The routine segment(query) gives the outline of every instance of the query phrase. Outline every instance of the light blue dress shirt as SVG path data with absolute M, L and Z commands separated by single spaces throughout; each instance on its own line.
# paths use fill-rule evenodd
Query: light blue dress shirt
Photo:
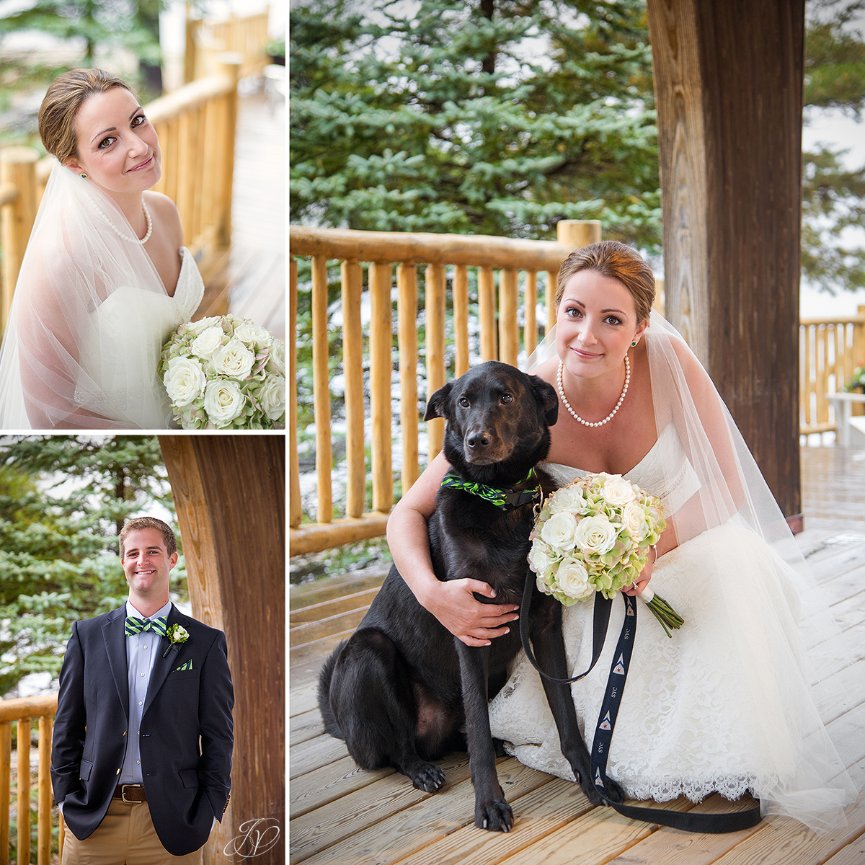
M 126 637 L 126 647 L 129 693 L 129 712 L 128 743 L 118 784 L 143 784 L 143 778 L 140 755 L 140 728 L 144 705 L 151 674 L 157 658 L 168 644 L 160 635 L 151 630 Z M 127 616 L 153 619 L 162 616 L 167 617 L 171 609 L 170 601 L 151 616 L 144 616 L 128 600 L 126 606 Z

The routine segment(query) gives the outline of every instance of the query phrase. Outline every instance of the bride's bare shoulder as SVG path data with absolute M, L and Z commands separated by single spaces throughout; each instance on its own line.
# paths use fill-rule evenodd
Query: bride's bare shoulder
M 144 197 L 155 223 L 155 228 L 159 228 L 161 236 L 169 236 L 175 241 L 174 245 L 178 248 L 183 245 L 183 234 L 179 214 L 173 201 L 167 196 L 162 193 L 153 191 L 145 191 Z

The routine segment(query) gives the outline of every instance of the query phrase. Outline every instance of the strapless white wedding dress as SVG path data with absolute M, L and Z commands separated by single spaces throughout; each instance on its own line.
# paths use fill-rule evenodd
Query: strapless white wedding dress
M 170 405 L 158 373 L 162 346 L 170 334 L 181 324 L 190 320 L 200 304 L 205 288 L 192 253 L 184 247 L 181 253 L 181 267 L 173 296 L 145 290 L 132 286 L 122 286 L 114 290 L 89 316 L 86 324 L 87 338 L 83 340 L 80 362 L 81 370 L 75 392 L 75 402 L 87 410 L 109 419 L 112 426 L 146 429 L 167 429 L 171 424 Z
M 787 589 L 786 565 L 761 538 L 735 519 L 692 538 L 657 561 L 650 585 L 684 617 L 685 625 L 669 639 L 649 611 L 638 604 L 638 624 L 632 660 L 609 755 L 607 774 L 619 782 L 631 798 L 667 801 L 682 795 L 696 802 L 715 790 L 733 800 L 748 791 L 761 798 L 764 813 L 784 813 L 823 829 L 842 819 L 841 809 L 854 793 L 847 782 L 833 780 L 844 768 L 815 705 L 801 643 L 793 592 Z M 507 750 L 527 765 L 572 781 L 573 775 L 561 752 L 558 736 L 538 675 L 521 652 L 510 678 L 490 705 L 492 735 L 505 741 Z M 644 459 L 627 474 L 628 479 L 662 498 L 666 513 L 674 513 L 700 486 L 673 427 L 667 427 Z M 624 614 L 624 604 L 615 599 L 604 650 L 591 674 L 570 686 L 581 727 L 590 750 Z M 592 653 L 592 602 L 566 607 L 562 620 L 571 676 L 585 671 Z M 551 464 L 545 466 L 562 485 L 582 473 L 578 469 Z M 678 466 L 675 473 L 661 471 L 664 465 Z

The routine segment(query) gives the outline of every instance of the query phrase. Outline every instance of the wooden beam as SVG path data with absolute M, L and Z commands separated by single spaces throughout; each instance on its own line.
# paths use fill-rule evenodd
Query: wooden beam
M 664 228 L 666 314 L 681 331 L 711 373 L 786 516 L 794 517 L 801 512 L 798 430 L 798 311 L 802 100 L 804 57 L 804 0 L 731 0 L 722 4 L 708 0 L 648 0 L 648 10 L 657 101 Z
M 234 719 L 235 742 L 232 775 L 232 795 L 227 813 L 206 846 L 205 861 L 216 861 L 227 843 L 241 834 L 240 824 L 259 819 L 269 821 L 259 827 L 263 833 L 276 820 L 281 832 L 285 825 L 284 780 L 285 533 L 285 440 L 283 435 L 235 435 L 159 436 L 174 499 L 187 569 L 193 616 L 226 632 L 235 696 Z M 271 853 L 278 862 L 284 855 L 283 837 Z

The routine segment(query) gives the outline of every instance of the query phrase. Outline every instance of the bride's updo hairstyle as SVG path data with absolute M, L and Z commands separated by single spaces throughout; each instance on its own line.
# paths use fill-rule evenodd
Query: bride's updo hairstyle
M 75 119 L 82 103 L 93 94 L 106 92 L 118 87 L 131 91 L 128 85 L 120 79 L 100 69 L 76 68 L 59 75 L 49 87 L 39 109 L 38 122 L 40 137 L 47 151 L 64 164 L 78 155 Z
M 655 295 L 655 279 L 654 274 L 647 262 L 632 248 L 620 242 L 610 240 L 591 244 L 574 251 L 564 261 L 559 271 L 555 299 L 555 308 L 559 307 L 567 281 L 575 274 L 584 270 L 593 270 L 604 276 L 616 279 L 625 286 L 634 299 L 638 322 L 648 320 Z

